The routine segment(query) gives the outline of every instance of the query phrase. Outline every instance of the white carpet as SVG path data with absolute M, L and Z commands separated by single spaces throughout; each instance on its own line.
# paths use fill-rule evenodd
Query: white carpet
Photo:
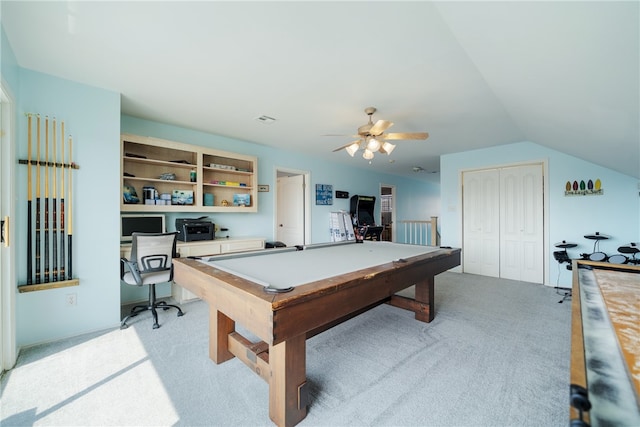
M 445 273 L 436 277 L 436 318 L 428 324 L 414 320 L 412 313 L 385 304 L 307 341 L 307 377 L 311 387 L 311 405 L 301 426 L 567 426 L 570 340 L 570 303 L 558 304 L 561 296 L 545 286 L 465 274 Z M 208 357 L 208 306 L 200 301 L 183 305 L 185 316 L 177 318 L 174 310 L 159 313 L 160 329 L 153 331 L 149 312 L 132 319 L 128 330 L 116 329 L 26 349 L 20 355 L 17 366 L 1 379 L 0 426 L 269 426 L 267 384 L 236 359 L 217 366 Z

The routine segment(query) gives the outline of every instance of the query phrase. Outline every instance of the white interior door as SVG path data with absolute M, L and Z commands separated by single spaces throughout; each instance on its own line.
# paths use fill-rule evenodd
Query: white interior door
M 500 277 L 510 279 L 538 283 L 543 283 L 544 270 L 543 265 L 543 196 L 542 169 L 541 165 L 526 165 L 524 166 L 501 168 L 500 173 L 500 219 Z
M 4 371 L 13 367 L 17 358 L 17 352 L 15 334 L 15 288 L 16 284 L 14 264 L 15 256 L 16 229 L 14 225 L 15 221 L 15 207 L 13 203 L 14 187 L 13 181 L 15 160 L 14 155 L 14 103 L 4 90 L 0 86 L 0 219 L 8 222 L 8 235 L 3 236 L 9 241 L 0 243 L 0 371 Z
M 288 246 L 305 245 L 305 231 L 304 220 L 305 216 L 304 187 L 304 175 L 293 175 L 291 176 L 283 176 L 277 178 L 277 212 L 276 239 L 282 242 Z
M 478 171 L 463 172 L 463 268 L 464 272 L 494 277 L 500 277 L 499 256 L 500 252 L 499 215 L 499 169 L 490 169 Z

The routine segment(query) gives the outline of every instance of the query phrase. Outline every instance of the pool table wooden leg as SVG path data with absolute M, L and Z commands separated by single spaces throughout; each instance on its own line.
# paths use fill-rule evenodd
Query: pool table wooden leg
M 421 281 L 415 284 L 415 300 L 423 305 L 423 310 L 416 310 L 415 319 L 425 322 L 431 322 L 434 318 L 435 313 L 434 306 L 434 276 L 427 276 Z
M 235 322 L 221 312 L 212 304 L 210 304 L 209 314 L 209 329 L 210 333 L 209 346 L 209 356 L 217 365 L 235 357 L 229 350 L 228 339 L 229 334 L 235 331 Z
M 287 427 L 294 426 L 306 417 L 308 401 L 306 379 L 306 337 L 302 335 L 269 347 L 269 363 L 271 367 L 271 376 L 269 384 L 269 414 L 272 421 L 277 425 Z

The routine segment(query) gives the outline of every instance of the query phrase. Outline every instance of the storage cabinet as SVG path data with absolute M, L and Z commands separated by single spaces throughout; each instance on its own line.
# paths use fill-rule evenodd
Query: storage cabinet
M 134 211 L 138 212 L 153 211 L 206 212 L 257 212 L 257 157 L 233 153 L 161 139 L 124 134 L 121 137 L 121 154 L 122 188 L 132 187 L 140 201 L 129 204 L 123 195 L 120 211 Z M 150 202 L 144 200 L 150 197 L 154 200 Z
M 264 249 L 265 242 L 264 239 L 230 239 L 225 241 L 223 240 L 219 243 L 221 244 L 220 253 L 223 254 L 240 252 L 244 252 L 256 250 Z
M 181 257 L 212 255 L 246 251 L 264 249 L 264 239 L 254 238 L 246 239 L 232 239 L 216 241 L 178 243 L 177 249 Z M 172 282 L 172 296 L 175 301 L 180 304 L 194 300 L 198 298 L 196 295 L 176 284 Z

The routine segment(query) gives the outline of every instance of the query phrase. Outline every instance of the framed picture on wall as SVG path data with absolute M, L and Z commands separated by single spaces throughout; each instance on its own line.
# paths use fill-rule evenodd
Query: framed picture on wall
M 316 184 L 316 205 L 333 205 L 333 186 L 325 184 Z

